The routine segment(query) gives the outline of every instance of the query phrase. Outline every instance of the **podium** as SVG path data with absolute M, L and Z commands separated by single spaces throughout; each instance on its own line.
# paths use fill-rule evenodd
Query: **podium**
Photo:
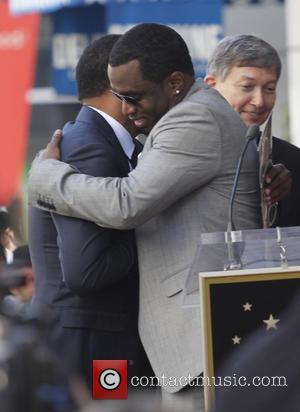
M 221 373 L 224 362 L 238 348 L 242 349 L 247 343 L 247 338 L 259 328 L 269 333 L 275 333 L 280 326 L 280 319 L 282 311 L 289 305 L 300 286 L 300 227 L 278 228 L 201 234 L 193 262 L 186 282 L 183 297 L 183 307 L 200 307 L 201 319 L 202 354 L 204 367 L 203 376 L 203 382 L 206 411 L 210 411 L 215 402 L 215 392 L 222 383 Z

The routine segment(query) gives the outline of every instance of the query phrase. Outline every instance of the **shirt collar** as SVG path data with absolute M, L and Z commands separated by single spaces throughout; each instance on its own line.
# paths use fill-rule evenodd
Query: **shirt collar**
M 7 264 L 11 264 L 13 262 L 14 258 L 13 252 L 10 250 L 6 248 L 5 247 L 6 262 Z
M 132 138 L 130 134 L 121 123 L 120 123 L 115 119 L 106 113 L 102 111 L 91 106 L 87 106 L 99 113 L 109 124 L 113 130 L 124 152 L 129 159 L 131 159 L 135 146 Z

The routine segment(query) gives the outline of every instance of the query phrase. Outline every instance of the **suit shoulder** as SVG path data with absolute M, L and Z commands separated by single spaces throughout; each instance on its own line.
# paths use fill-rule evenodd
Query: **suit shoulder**
M 293 144 L 281 138 L 280 138 L 273 136 L 273 148 L 278 147 L 283 148 L 291 152 L 292 153 L 296 153 L 300 154 L 300 148 Z
M 100 153 L 104 152 L 108 155 L 115 152 L 115 145 L 114 139 L 117 139 L 113 130 L 107 129 L 104 130 L 98 125 L 93 122 L 82 121 L 77 119 L 76 121 L 67 123 L 63 130 L 63 137 L 61 145 L 62 155 L 63 157 L 68 156 L 72 156 L 72 154 L 77 154 L 83 152 L 85 153 L 94 151 Z M 65 161 L 69 162 L 66 158 Z
M 77 167 L 81 172 L 95 176 L 116 176 L 122 173 L 128 174 L 127 165 L 127 161 L 122 154 L 122 151 L 117 149 L 117 143 L 113 144 L 110 140 L 116 139 L 114 133 L 109 139 L 96 127 L 92 124 L 86 122 L 76 121 L 67 124 L 63 132 L 63 138 L 61 146 L 61 159 L 65 162 Z M 125 170 L 122 172 L 123 168 L 125 163 Z
M 66 123 L 63 129 L 63 138 L 62 142 L 65 144 L 67 143 L 73 146 L 78 145 L 87 141 L 102 144 L 104 140 L 102 135 L 99 131 L 94 124 L 80 121 L 76 120 L 76 121 Z
M 231 119 L 238 123 L 243 124 L 237 112 L 235 112 L 226 99 L 217 91 L 211 88 L 206 88 L 202 89 L 199 89 L 186 100 L 189 101 L 193 104 L 198 104 L 200 109 L 204 111 L 206 110 L 214 114 L 214 117 L 220 118 L 222 122 L 226 119 Z
M 296 168 L 300 170 L 300 148 L 299 148 L 291 143 L 279 138 L 275 137 L 273 139 L 273 147 L 272 151 L 273 157 L 273 162 L 279 163 L 283 163 L 287 168 Z

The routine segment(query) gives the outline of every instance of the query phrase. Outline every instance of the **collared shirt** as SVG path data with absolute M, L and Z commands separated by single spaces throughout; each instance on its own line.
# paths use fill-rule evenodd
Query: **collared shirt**
M 14 255 L 12 251 L 6 248 L 5 247 L 5 251 L 6 263 L 9 264 L 13 263 L 14 257 Z
M 99 113 L 109 124 L 113 130 L 129 162 L 130 168 L 132 171 L 132 167 L 130 163 L 130 160 L 134 151 L 135 147 L 135 145 L 132 138 L 130 134 L 125 128 L 125 127 L 112 117 L 106 113 L 102 111 L 91 106 L 87 106 Z

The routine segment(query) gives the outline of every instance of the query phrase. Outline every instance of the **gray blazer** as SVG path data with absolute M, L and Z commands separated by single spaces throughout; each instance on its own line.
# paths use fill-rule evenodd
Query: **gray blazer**
M 218 92 L 208 88 L 199 80 L 192 87 L 184 100 L 166 113 L 151 131 L 139 160 L 137 168 L 124 178 L 96 178 L 82 175 L 70 166 L 54 160 L 40 161 L 36 159 L 32 167 L 29 183 L 29 202 L 38 207 L 38 202 L 46 208 L 48 203 L 58 213 L 82 218 L 93 221 L 102 226 L 121 229 L 136 228 L 140 276 L 140 307 L 139 328 L 142 341 L 156 375 L 173 379 L 164 389 L 170 392 L 176 392 L 186 384 L 184 377 L 200 375 L 202 368 L 200 337 L 200 323 L 198 309 L 182 309 L 182 290 L 187 273 L 193 258 L 200 233 L 226 230 L 229 200 L 235 172 L 245 139 L 246 129 L 239 116 Z M 234 218 L 237 229 L 249 229 L 258 228 L 260 224 L 257 151 L 254 141 L 248 148 L 240 177 L 234 209 Z M 174 384 L 175 377 L 182 379 Z

